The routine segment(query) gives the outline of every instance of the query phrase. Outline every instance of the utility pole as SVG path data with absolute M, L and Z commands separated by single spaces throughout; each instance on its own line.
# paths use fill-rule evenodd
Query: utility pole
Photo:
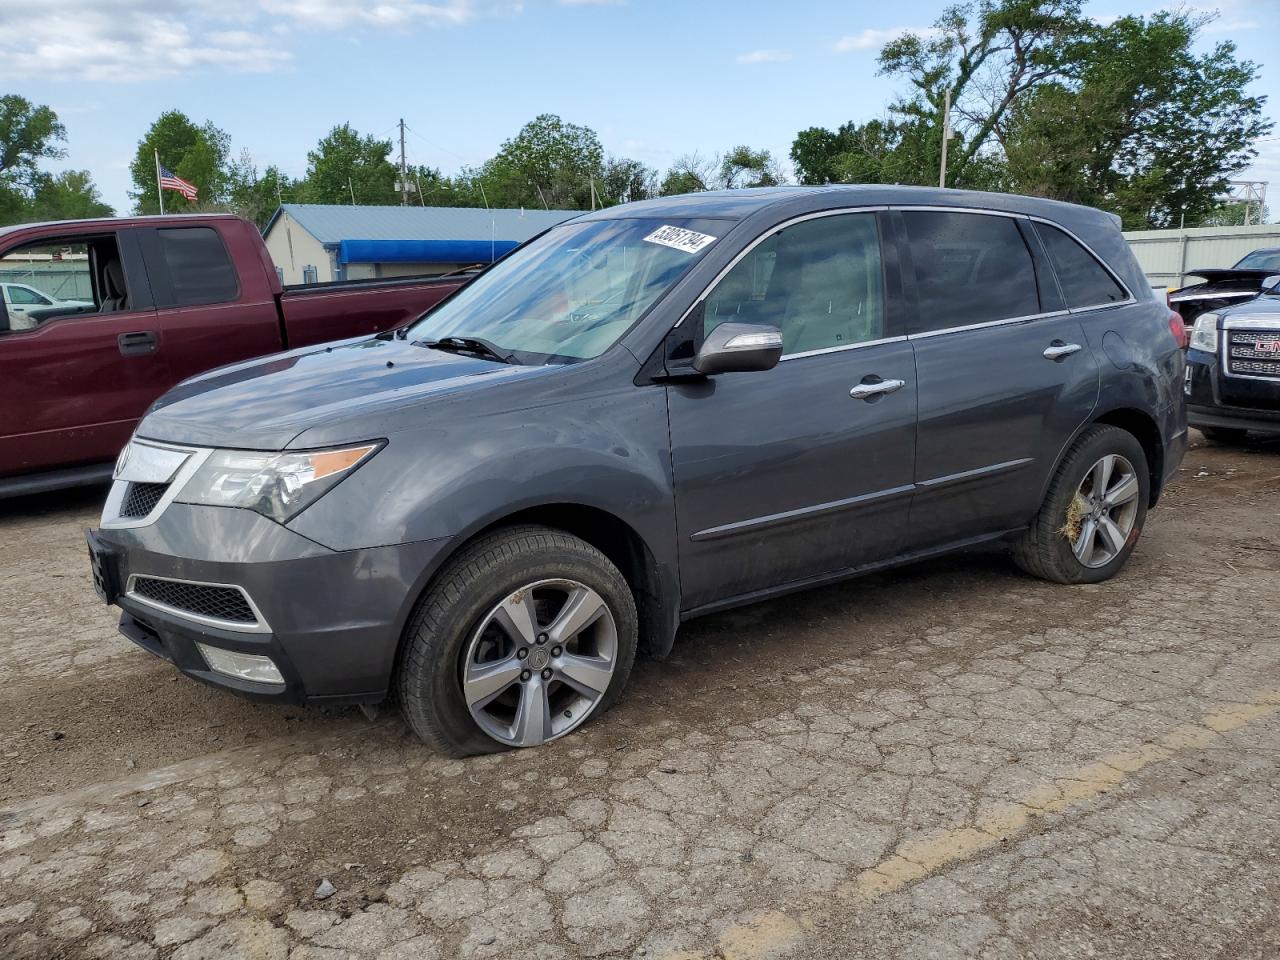
M 405 122 L 402 117 L 399 121 L 400 145 L 400 185 L 402 200 L 402 206 L 408 206 L 410 193 L 407 169 L 405 138 Z
M 351 198 L 351 202 L 352 206 L 356 205 L 354 190 L 352 180 L 352 179 L 349 175 L 348 180 L 348 185 Z
M 945 188 L 946 184 L 947 161 L 949 140 L 952 135 L 949 121 L 951 93 L 948 87 L 944 93 L 944 104 L 942 138 L 941 157 L 939 184 L 939 188 Z

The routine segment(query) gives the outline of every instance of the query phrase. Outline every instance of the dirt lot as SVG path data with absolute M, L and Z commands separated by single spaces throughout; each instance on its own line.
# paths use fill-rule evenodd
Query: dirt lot
M 1025 578 L 998 552 L 968 554 L 691 623 L 667 663 L 640 663 L 623 706 L 577 735 L 539 750 L 454 762 L 420 749 L 397 719 L 251 705 L 186 680 L 116 635 L 113 614 L 95 601 L 79 529 L 95 520 L 100 491 L 0 502 L 0 957 L 254 958 L 260 960 L 499 958 L 1036 957 L 1276 958 L 1280 941 L 1280 443 L 1230 450 L 1196 445 L 1121 578 L 1100 587 L 1060 588 Z M 337 889 L 328 900 L 312 896 L 322 878 Z

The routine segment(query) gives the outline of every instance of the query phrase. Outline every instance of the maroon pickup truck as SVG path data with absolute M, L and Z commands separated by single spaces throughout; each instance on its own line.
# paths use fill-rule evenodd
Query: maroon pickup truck
M 464 283 L 467 276 L 359 281 L 284 288 L 257 229 L 249 222 L 231 215 L 195 215 L 31 224 L 0 229 L 0 412 L 0 497 L 93 482 L 110 477 L 111 463 L 152 401 L 181 380 L 214 367 L 287 349 L 389 330 L 415 318 Z

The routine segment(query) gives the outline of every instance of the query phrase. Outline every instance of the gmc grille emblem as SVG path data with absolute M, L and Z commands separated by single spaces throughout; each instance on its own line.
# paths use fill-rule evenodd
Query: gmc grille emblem
M 1255 342 L 1254 347 L 1258 352 L 1269 353 L 1280 353 L 1280 339 L 1275 339 L 1271 340 L 1259 340 Z

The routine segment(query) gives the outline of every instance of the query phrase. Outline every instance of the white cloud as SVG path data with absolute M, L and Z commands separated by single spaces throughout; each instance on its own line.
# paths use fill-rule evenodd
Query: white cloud
M 137 82 L 207 70 L 254 73 L 276 70 L 289 64 L 293 56 L 285 44 L 296 29 L 331 30 L 362 28 L 409 31 L 418 28 L 457 27 L 484 15 L 522 10 L 521 0 L 282 0 L 110 0 L 58 0 L 33 11 L 29 6 L 0 2 L 0 77 L 78 79 L 102 82 Z
M 793 56 L 789 50 L 769 49 L 763 49 L 747 52 L 739 55 L 735 58 L 737 63 L 744 64 L 755 64 L 785 62 L 791 60 Z
M 841 53 L 881 48 L 884 44 L 906 33 L 913 33 L 926 38 L 933 36 L 938 32 L 934 27 L 898 27 L 881 30 L 868 28 L 856 34 L 847 35 L 838 39 L 834 45 L 834 51 Z

